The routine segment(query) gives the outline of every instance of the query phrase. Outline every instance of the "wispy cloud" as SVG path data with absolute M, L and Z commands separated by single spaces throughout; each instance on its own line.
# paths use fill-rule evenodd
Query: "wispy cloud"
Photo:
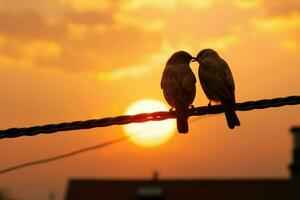
M 140 78 L 148 75 L 163 67 L 165 63 L 165 62 L 169 57 L 171 54 L 173 50 L 168 44 L 164 44 L 162 50 L 157 52 L 150 55 L 142 62 L 136 65 L 131 65 L 114 69 L 115 70 L 103 71 L 99 72 L 98 75 L 99 80 L 112 81 L 123 80 L 121 79 L 128 78 Z
M 300 27 L 300 13 L 298 12 L 292 12 L 291 14 L 282 16 L 275 16 L 266 18 L 262 18 L 254 19 L 253 22 L 254 26 L 259 30 L 269 32 L 280 32 L 289 31 L 295 29 L 299 29 Z
M 295 52 L 299 50 L 299 41 L 295 40 L 297 39 L 289 38 L 284 39 L 281 43 L 281 44 L 283 48 L 293 52 Z
M 257 8 L 262 4 L 262 0 L 233 0 L 233 3 L 237 6 L 244 9 L 252 9 Z
M 213 38 L 209 38 L 204 41 L 201 42 L 201 46 L 208 47 L 220 50 L 225 50 L 231 47 L 236 44 L 238 44 L 241 40 L 241 38 L 239 36 L 235 35 L 228 35 L 226 36 L 217 37 Z
M 164 68 L 165 63 L 170 56 L 176 51 L 181 50 L 185 50 L 191 52 L 192 48 L 189 46 L 184 45 L 180 45 L 176 47 L 172 46 L 170 46 L 170 44 L 165 41 L 162 46 L 161 50 L 154 53 L 150 55 L 142 62 L 136 65 L 132 65 L 121 67 L 118 68 L 113 70 L 107 71 L 102 71 L 98 73 L 98 76 L 99 80 L 112 81 L 122 80 L 128 78 L 141 78 L 145 76 L 147 76 L 155 72 Z
M 74 9 L 78 11 L 85 11 L 96 10 L 100 11 L 107 10 L 110 6 L 110 1 L 108 0 L 100 0 L 102 1 L 96 0 L 62 0 L 58 0 L 59 3 L 66 6 L 69 6 Z
M 128 11 L 138 10 L 145 7 L 150 7 L 163 10 L 166 11 L 171 11 L 176 9 L 181 6 L 189 6 L 194 8 L 198 10 L 205 9 L 206 9 L 214 5 L 218 0 L 200 0 L 202 1 L 187 0 L 183 1 L 179 0 L 163 0 L 165 1 L 158 0 L 154 0 L 150 1 L 146 0 L 130 0 L 132 1 L 128 1 L 124 4 L 123 8 Z
M 31 64 L 35 66 L 48 67 L 56 67 L 61 69 L 70 71 L 103 70 L 113 69 L 121 65 L 127 66 L 136 64 L 140 62 L 149 55 L 161 48 L 162 35 L 156 30 L 151 30 L 141 27 L 137 24 L 124 23 L 114 19 L 109 13 L 98 14 L 89 12 L 79 13 L 74 11 L 70 13 L 65 17 L 50 21 L 45 17 L 33 11 L 20 12 L 22 13 L 11 14 L 7 12 L 0 12 L 0 34 L 5 38 L 6 42 L 2 44 L 0 51 L 6 58 L 4 63 L 0 63 L 1 65 L 7 63 L 8 58 L 13 63 L 20 63 L 16 60 L 26 60 L 25 64 Z

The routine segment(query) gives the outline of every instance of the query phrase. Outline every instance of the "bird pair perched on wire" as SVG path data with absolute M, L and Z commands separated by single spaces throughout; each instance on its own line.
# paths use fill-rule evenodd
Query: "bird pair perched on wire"
M 211 106 L 211 101 L 222 104 L 227 122 L 229 128 L 233 129 L 235 126 L 239 126 L 240 124 L 239 120 L 235 112 L 235 86 L 233 76 L 227 63 L 219 56 L 217 52 L 211 49 L 205 49 L 200 51 L 196 57 L 191 56 L 190 54 L 184 51 L 179 51 L 173 54 L 168 60 L 164 69 L 161 81 L 161 86 L 165 99 L 172 108 L 175 108 L 175 112 L 177 120 L 177 128 L 179 133 L 187 133 L 189 129 L 188 126 L 189 108 L 193 108 L 192 104 L 194 100 L 196 92 L 196 78 L 190 67 L 190 62 L 195 62 L 196 60 L 199 64 L 199 68 L 198 73 L 201 85 L 205 94 L 209 100 L 208 106 Z

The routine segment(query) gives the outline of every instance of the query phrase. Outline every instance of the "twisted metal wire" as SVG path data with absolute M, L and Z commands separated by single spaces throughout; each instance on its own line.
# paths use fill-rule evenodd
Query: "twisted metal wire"
M 25 128 L 12 128 L 5 130 L 0 130 L 0 139 L 9 138 L 14 138 L 22 136 L 32 136 L 40 134 L 48 134 L 57 132 L 62 131 L 66 131 L 84 129 L 89 129 L 97 127 L 104 127 L 114 125 L 122 125 L 132 123 L 141 123 L 149 121 L 158 121 L 176 117 L 174 111 L 164 112 L 159 112 L 147 113 L 143 113 L 135 115 L 123 115 L 115 117 L 110 117 L 99 119 L 94 119 L 83 121 L 66 122 L 64 123 L 43 125 L 41 126 L 36 126 Z M 289 96 L 289 97 L 269 99 L 265 99 L 256 101 L 249 101 L 241 103 L 236 103 L 236 111 L 247 111 L 255 109 L 263 109 L 273 107 L 277 107 L 289 105 L 295 105 L 300 104 L 300 96 Z M 223 108 L 219 105 L 212 106 L 204 106 L 193 108 L 189 110 L 189 116 L 201 116 L 209 114 L 218 114 L 224 112 Z
M 20 164 L 10 167 L 2 169 L 0 169 L 0 175 L 5 173 L 28 167 L 35 166 L 33 165 L 38 165 L 46 163 L 63 159 L 77 155 L 83 153 L 94 150 L 107 147 L 112 145 L 126 140 L 130 138 L 132 136 L 126 136 L 117 139 L 91 146 L 76 150 L 66 153 L 50 157 L 42 159 L 32 161 Z

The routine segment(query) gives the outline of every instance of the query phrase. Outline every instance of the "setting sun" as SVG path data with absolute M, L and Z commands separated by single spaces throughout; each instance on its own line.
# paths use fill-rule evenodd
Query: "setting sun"
M 169 120 L 160 121 L 141 123 L 136 123 L 130 124 L 123 126 L 126 135 L 131 136 L 130 139 L 135 144 L 146 147 L 152 147 L 160 145 L 166 142 L 173 136 L 175 129 L 175 122 L 173 118 Z M 126 115 L 129 115 L 141 113 L 145 113 L 159 111 L 166 111 L 169 109 L 166 105 L 159 101 L 151 99 L 145 99 L 135 102 L 129 106 L 125 112 Z

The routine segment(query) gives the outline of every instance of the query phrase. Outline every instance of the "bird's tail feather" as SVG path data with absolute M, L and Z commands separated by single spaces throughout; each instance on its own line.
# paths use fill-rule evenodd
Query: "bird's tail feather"
M 230 129 L 232 129 L 236 126 L 240 126 L 240 122 L 238 117 L 235 111 L 235 102 L 228 103 L 230 102 L 226 101 L 221 101 L 221 103 L 223 107 L 225 113 L 226 121 L 227 119 L 227 124 Z
M 185 104 L 179 103 L 176 102 L 175 104 L 176 112 L 175 110 L 177 121 L 177 129 L 179 133 L 188 133 L 189 129 L 188 122 L 189 113 L 188 112 L 188 106 L 185 106 Z
M 229 128 L 233 129 L 236 126 L 240 126 L 240 122 L 237 115 L 234 110 L 225 110 L 225 114 L 227 122 Z

